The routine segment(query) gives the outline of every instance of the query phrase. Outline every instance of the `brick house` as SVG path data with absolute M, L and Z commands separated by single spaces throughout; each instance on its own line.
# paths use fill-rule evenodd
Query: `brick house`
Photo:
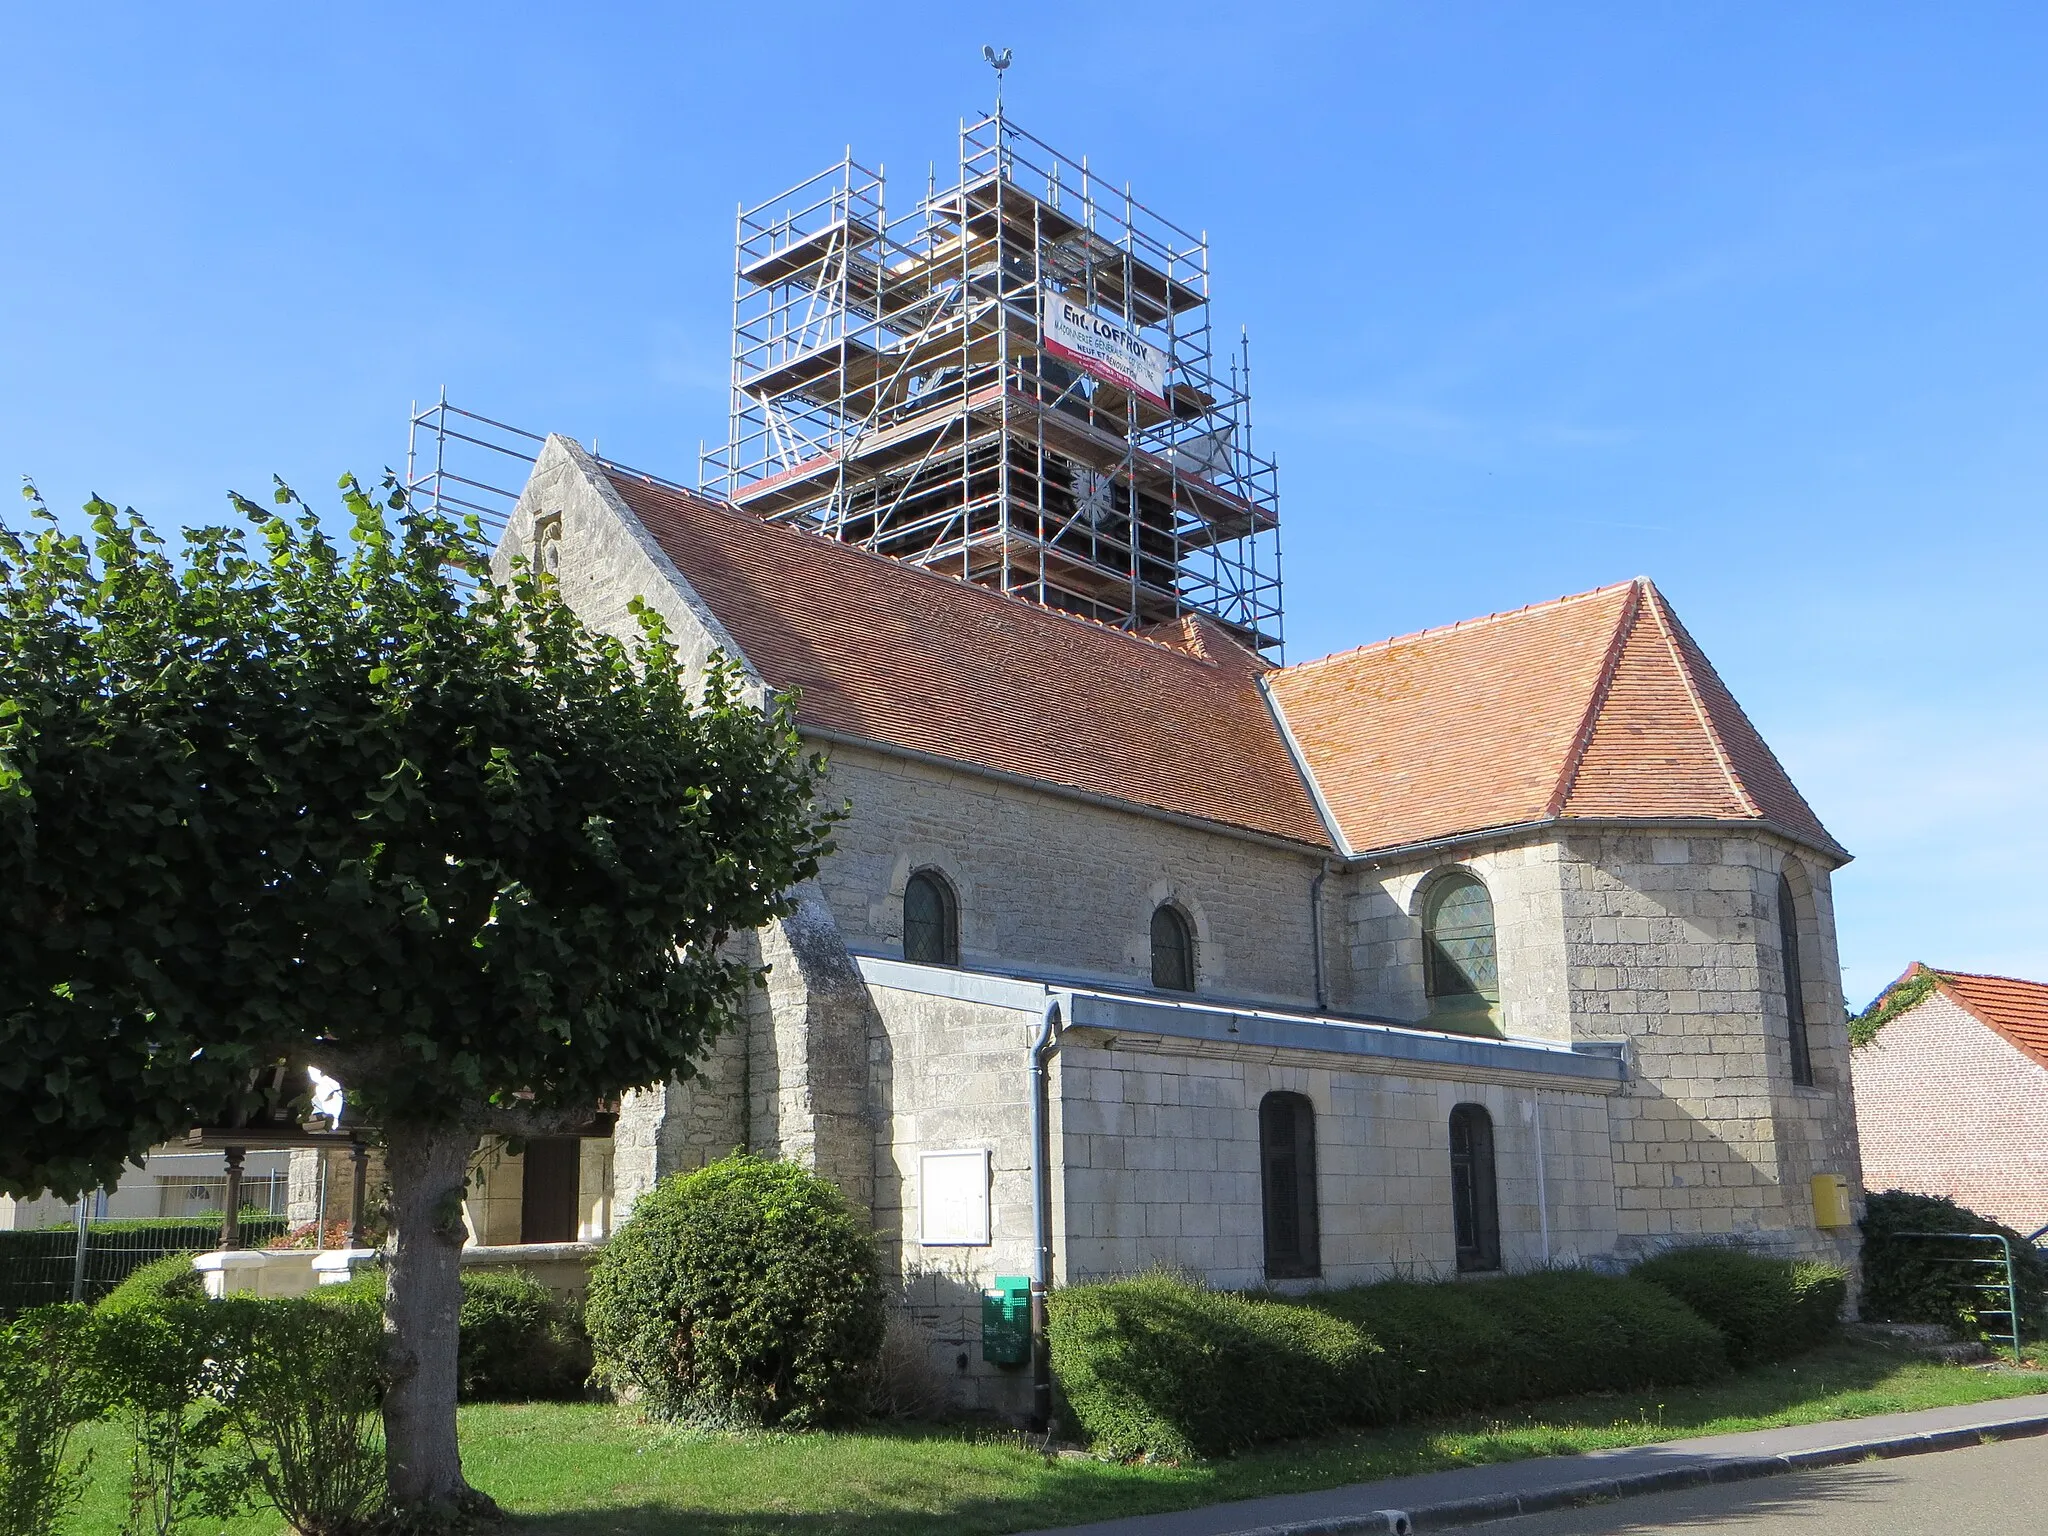
M 1944 1196 L 2027 1234 L 2048 1225 L 2048 983 L 1936 970 L 1915 963 L 1879 1001 L 1908 1004 L 1884 1021 L 1873 1039 L 1852 1051 L 1852 1080 L 1868 1187 Z

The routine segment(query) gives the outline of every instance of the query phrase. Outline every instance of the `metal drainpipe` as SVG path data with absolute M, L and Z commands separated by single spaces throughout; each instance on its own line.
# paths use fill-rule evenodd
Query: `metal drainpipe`
M 1030 1294 L 1030 1322 L 1033 1382 L 1032 1429 L 1045 1434 L 1051 1427 L 1052 1389 L 1049 1353 L 1046 1341 L 1046 1292 L 1051 1276 L 1052 1243 L 1050 1225 L 1051 1150 L 1050 1145 L 1048 1059 L 1057 1048 L 1062 1016 L 1062 1003 L 1056 996 L 1046 1003 L 1040 1031 L 1030 1050 L 1030 1109 L 1033 1230 L 1034 1245 Z
M 1328 1009 L 1325 962 L 1325 946 L 1322 913 L 1322 891 L 1331 867 L 1326 859 L 1320 866 L 1311 883 L 1310 900 L 1315 1006 L 1320 1013 Z

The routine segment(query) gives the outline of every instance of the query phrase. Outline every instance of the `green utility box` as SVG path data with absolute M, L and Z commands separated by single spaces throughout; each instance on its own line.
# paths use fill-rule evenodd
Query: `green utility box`
M 982 1355 L 986 1362 L 1001 1365 L 1018 1365 L 1029 1363 L 1031 1348 L 1030 1325 L 1030 1282 L 1027 1276 L 998 1276 L 993 1285 L 982 1290 Z

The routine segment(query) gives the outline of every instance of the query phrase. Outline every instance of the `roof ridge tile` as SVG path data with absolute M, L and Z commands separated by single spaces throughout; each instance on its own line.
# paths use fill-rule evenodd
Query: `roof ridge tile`
M 1642 589 L 1661 636 L 1702 729 L 1706 734 L 1721 772 L 1737 802 L 1753 816 L 1762 819 L 1763 813 L 1755 798 L 1734 767 L 1728 745 L 1703 696 L 1699 683 L 1674 633 L 1678 625 L 1661 593 L 1648 578 L 1642 578 Z
M 1609 695 L 1622 657 L 1641 616 L 1644 589 L 1650 585 L 1647 577 L 1637 577 L 1629 583 L 1629 597 L 1615 625 L 1600 672 L 1588 697 L 1579 727 L 1562 766 L 1557 783 L 1546 806 L 1546 816 L 1560 816 L 1567 806 Z
M 1479 628 L 1485 625 L 1552 611 L 1564 606 L 1609 595 L 1647 579 L 1637 577 L 1621 582 L 1609 583 L 1599 587 L 1435 626 L 1431 626 L 1290 664 L 1280 670 L 1288 672 L 1302 672 L 1406 643 Z

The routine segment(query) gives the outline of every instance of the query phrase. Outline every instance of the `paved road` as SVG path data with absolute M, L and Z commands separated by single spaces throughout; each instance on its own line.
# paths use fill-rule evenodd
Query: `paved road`
M 2048 1531 L 2048 1438 L 2037 1438 L 1627 1499 L 1607 1505 L 1557 1511 L 1466 1527 L 1475 1536 L 1639 1536 L 1667 1532 L 1729 1532 L 1747 1536 L 1872 1536 L 1876 1533 L 1928 1533 L 1932 1536 L 2041 1536 Z

